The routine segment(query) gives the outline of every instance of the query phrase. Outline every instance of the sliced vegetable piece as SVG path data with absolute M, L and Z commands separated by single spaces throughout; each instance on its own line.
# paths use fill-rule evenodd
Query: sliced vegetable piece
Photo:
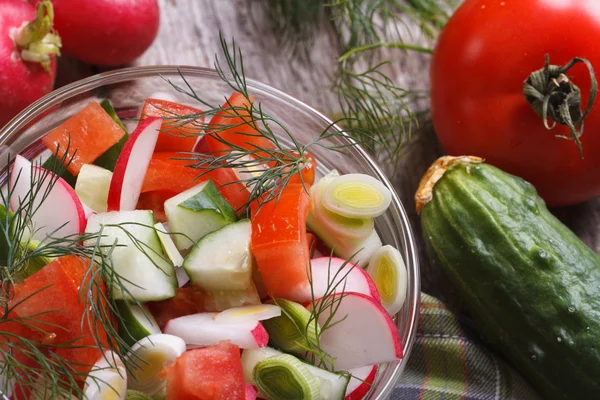
M 392 196 L 390 191 L 383 183 L 371 176 L 364 174 L 346 174 L 336 178 L 331 181 L 325 190 L 323 196 L 323 205 L 329 210 L 344 217 L 353 218 L 374 218 L 384 213 L 390 205 Z
M 90 104 L 42 138 L 42 142 L 60 159 L 71 160 L 67 168 L 75 177 L 83 165 L 92 163 L 100 156 L 123 137 L 125 133 L 121 128 L 97 102 L 91 102 Z
M 102 168 L 112 171 L 114 171 L 118 158 L 129 137 L 127 130 L 121 121 L 112 105 L 108 99 L 103 99 L 100 103 L 101 106 L 121 128 L 125 134 L 123 136 L 119 141 L 112 146 L 93 162 L 94 164 Z
M 164 224 L 159 222 L 154 226 L 155 228 L 164 251 L 171 261 L 175 268 L 178 285 L 180 287 L 185 285 L 191 280 L 182 266 L 184 260 L 172 239 Z
M 184 267 L 194 284 L 208 290 L 244 290 L 252 284 L 252 259 L 249 249 L 252 227 L 250 220 L 242 220 L 228 225 L 203 237 L 194 247 L 184 261 Z
M 266 347 L 268 340 L 268 335 L 260 322 L 256 321 L 233 323 L 224 323 L 215 321 L 216 313 L 199 313 L 197 314 L 189 315 L 170 320 L 165 327 L 164 332 L 170 334 L 181 337 L 189 347 L 194 347 L 214 345 L 223 340 L 227 340 L 241 348 L 257 348 Z
M 141 392 L 129 389 L 126 393 L 125 400 L 153 400 L 153 398 Z
M 245 400 L 256 400 L 258 393 L 256 389 L 252 385 L 246 384 L 245 387 Z
M 226 111 L 219 112 L 211 119 L 207 131 L 207 135 L 203 136 L 205 150 L 212 152 L 217 156 L 229 152 L 234 149 L 230 145 L 252 151 L 258 148 L 271 149 L 275 148 L 273 142 L 260 133 L 253 122 L 248 110 L 252 106 L 244 96 L 238 92 L 234 92 L 222 106 Z M 254 97 L 250 96 L 250 101 L 254 102 Z M 269 157 L 266 153 L 262 156 Z
M 168 321 L 179 317 L 209 311 L 204 307 L 205 295 L 201 290 L 192 286 L 176 288 L 175 296 L 169 299 L 153 302 L 146 303 L 151 311 L 158 325 L 163 331 Z
M 102 250 L 106 255 L 110 252 L 114 271 L 119 276 L 105 277 L 108 281 L 113 299 L 119 300 L 123 299 L 130 300 L 135 299 L 142 302 L 169 298 L 174 296 L 177 285 L 174 268 L 164 255 L 158 236 L 154 227 L 155 223 L 151 211 L 136 210 L 138 211 L 124 211 L 95 214 L 90 217 L 86 230 L 89 234 L 102 231 L 102 237 L 98 240 Z M 84 244 L 93 246 L 97 244 L 95 238 L 92 242 L 86 241 Z
M 357 293 L 344 293 L 317 300 L 311 307 L 319 307 L 318 321 L 323 330 L 320 336 L 319 344 L 322 350 L 335 359 L 333 367 L 336 370 L 345 370 L 362 366 L 396 361 L 403 356 L 402 342 L 399 336 L 398 329 L 385 309 L 371 297 Z
M 129 138 L 119 156 L 111 181 L 107 203 L 109 211 L 130 211 L 135 209 L 140 195 L 145 175 L 153 153 L 162 120 L 155 118 L 150 118 L 140 122 Z
M 112 172 L 104 168 L 89 164 L 84 164 L 81 168 L 75 186 L 75 191 L 83 203 L 94 211 L 98 213 L 107 211 L 107 202 L 109 189 L 112 177 Z
M 128 374 L 128 387 L 146 394 L 152 396 L 164 390 L 167 382 L 159 377 L 160 373 L 167 364 L 174 363 L 186 350 L 186 345 L 182 338 L 171 335 L 158 333 L 145 337 L 133 345 L 127 356 L 130 363 L 130 367 L 127 372 Z
M 332 257 L 322 257 L 311 260 L 311 290 L 308 294 L 308 301 L 334 293 L 351 292 L 361 293 L 371 297 L 379 303 L 380 297 L 376 284 L 368 273 L 358 266 L 340 258 Z
M 192 160 L 182 160 L 183 156 L 175 152 L 155 152 L 149 164 L 143 183 L 142 192 L 159 191 L 169 191 L 177 194 L 193 187 L 204 181 L 210 178 L 202 176 L 201 172 L 191 167 Z
M 239 290 L 212 290 L 198 289 L 203 293 L 204 303 L 204 307 L 206 311 L 215 312 L 220 312 L 237 307 L 261 305 L 261 302 L 254 284 L 251 281 L 247 288 Z
M 118 321 L 119 325 L 118 331 L 120 336 L 128 345 L 132 346 L 138 341 L 148 336 L 161 333 L 160 329 L 150 311 L 146 305 L 131 304 L 124 301 L 114 301 L 119 312 L 120 317 Z
M 179 357 L 174 365 L 167 366 L 164 371 L 167 382 L 167 399 L 182 400 L 201 400 L 205 399 L 218 400 L 245 400 L 245 388 L 238 347 L 233 344 L 225 342 L 221 342 L 216 345 L 204 348 L 187 351 Z
M 304 354 L 318 343 L 318 334 L 320 331 L 317 321 L 311 317 L 311 312 L 300 304 L 284 299 L 277 299 L 273 301 L 282 311 L 282 315 L 268 320 L 263 321 L 263 325 L 268 332 L 271 343 L 284 351 L 296 354 Z
M 276 305 L 268 304 L 259 304 L 261 305 L 245 306 L 231 308 L 219 313 L 215 317 L 215 321 L 222 323 L 226 323 L 262 321 L 277 317 L 281 315 L 281 308 Z
M 381 303 L 391 316 L 399 312 L 403 305 L 405 300 L 407 288 L 407 271 L 402 256 L 398 250 L 390 245 L 385 245 L 378 249 L 372 257 L 367 268 L 367 272 L 373 279 L 381 297 Z
M 160 117 L 163 121 L 156 146 L 156 151 L 191 152 L 196 142 L 198 137 L 201 133 L 201 129 L 198 124 L 202 123 L 204 119 L 201 114 L 201 110 L 190 106 L 170 101 L 152 98 L 148 98 L 145 102 L 142 108 L 140 119 L 143 120 L 149 117 Z M 176 118 L 185 116 L 187 118 Z
M 313 375 L 309 371 L 301 361 L 294 357 L 288 354 L 281 354 L 281 355 L 270 357 L 258 362 L 254 368 L 254 379 L 259 390 L 272 400 L 298 399 L 310 400 L 319 399 L 320 391 L 320 381 Z
M 257 263 L 267 291 L 272 297 L 303 301 L 308 285 L 309 252 L 306 243 L 306 217 L 310 207 L 308 194 L 303 186 L 299 184 L 289 184 L 281 193 L 278 201 L 271 201 L 263 204 L 259 212 L 257 203 L 252 203 L 252 232 L 251 249 Z
M 168 199 L 176 195 L 176 192 L 166 191 L 152 191 L 150 192 L 141 193 L 137 204 L 136 209 L 141 210 L 150 210 L 152 211 L 156 221 L 163 223 L 167 221 L 166 215 L 164 209 L 164 202 Z
M 176 233 L 171 236 L 179 250 L 186 250 L 207 234 L 218 230 L 228 224 L 237 220 L 237 216 L 234 210 L 221 195 L 210 179 L 167 200 L 164 205 L 166 215 L 171 231 Z
M 378 367 L 376 364 L 352 369 L 347 372 L 350 374 L 350 380 L 346 389 L 346 394 L 344 398 L 346 400 L 362 400 L 372 388 L 377 373 Z
M 92 287 L 96 290 L 104 290 L 103 282 L 89 282 L 89 262 L 76 256 L 64 256 L 56 259 L 28 278 L 21 284 L 14 285 L 14 295 L 8 305 L 20 319 L 39 332 L 45 332 L 47 339 L 47 345 L 55 344 L 54 353 L 64 361 L 66 365 L 84 376 L 102 355 L 102 349 L 108 348 L 107 336 L 104 327 L 99 323 L 81 323 L 81 321 L 94 321 L 91 310 L 81 301 L 80 289 L 85 290 L 86 287 Z M 99 293 L 93 293 L 94 299 L 103 295 Z M 2 330 L 8 328 L 3 323 Z
M 63 179 L 42 168 L 34 166 L 24 157 L 17 155 L 13 164 L 9 185 L 11 189 L 9 203 L 12 212 L 16 211 L 20 205 L 25 210 L 35 210 L 34 214 L 28 216 L 33 224 L 32 237 L 38 240 L 44 240 L 49 234 L 55 237 L 62 236 L 75 235 L 84 232 L 87 218 L 81 202 L 72 187 L 67 184 Z
M 111 351 L 106 351 L 96 363 L 91 370 L 85 382 L 83 399 L 105 399 L 124 400 L 126 395 L 128 382 L 126 369 L 118 354 Z

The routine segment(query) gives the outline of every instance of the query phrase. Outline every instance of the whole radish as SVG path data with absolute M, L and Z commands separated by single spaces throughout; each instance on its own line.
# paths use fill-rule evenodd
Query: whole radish
M 39 2 L 37 11 L 32 5 L 20 0 L 0 0 L 0 128 L 19 112 L 33 102 L 52 90 L 56 75 L 56 64 L 55 57 L 60 51 L 60 38 L 52 31 L 53 13 L 52 4 L 48 1 Z
M 53 0 L 55 12 L 55 25 L 62 37 L 64 53 L 87 63 L 97 65 L 112 66 L 130 63 L 142 54 L 152 43 L 157 34 L 159 25 L 159 8 L 156 0 Z M 28 0 L 36 5 L 41 0 Z

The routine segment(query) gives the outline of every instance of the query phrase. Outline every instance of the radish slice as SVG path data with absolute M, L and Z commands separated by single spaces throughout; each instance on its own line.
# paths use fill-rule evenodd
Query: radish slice
M 257 398 L 258 393 L 256 389 L 254 386 L 247 384 L 245 386 L 245 400 L 256 400 Z
M 358 266 L 339 258 L 331 257 L 322 257 L 311 260 L 312 286 L 313 294 L 315 299 L 336 293 L 349 292 L 361 293 L 371 297 L 378 302 L 380 301 L 380 296 L 375 283 L 368 273 Z
M 82 204 L 72 187 L 65 181 L 51 172 L 39 167 L 34 166 L 22 157 L 17 156 L 13 169 L 10 205 L 15 204 L 14 209 L 11 205 L 12 212 L 18 210 L 20 205 L 25 208 L 24 212 L 30 210 L 34 213 L 28 215 L 34 226 L 32 238 L 36 240 L 43 240 L 49 235 L 56 237 L 65 237 L 82 233 L 85 229 L 87 220 L 86 214 Z M 32 195 L 35 196 L 33 203 L 29 205 Z M 47 196 L 42 200 L 42 195 L 48 191 Z M 32 183 L 36 186 L 32 189 Z M 29 176 L 29 181 L 25 179 Z
M 407 285 L 407 271 L 402 256 L 398 250 L 390 245 L 386 245 L 377 250 L 372 257 L 367 268 L 367 271 L 375 283 L 381 296 L 381 303 L 391 316 L 399 312 L 403 305 L 406 297 Z
M 338 294 L 317 300 L 314 305 L 318 308 L 318 321 L 322 329 L 320 340 L 320 348 L 335 359 L 334 370 L 344 370 L 369 365 L 396 361 L 403 356 L 402 344 L 397 328 L 386 310 L 376 301 L 371 297 L 358 293 L 346 293 L 342 295 Z
M 281 308 L 275 305 L 267 304 L 262 304 L 260 305 L 255 305 L 231 308 L 220 313 L 215 316 L 215 321 L 221 323 L 227 324 L 228 323 L 250 323 L 270 319 L 281 315 Z
M 121 400 L 125 399 L 127 388 L 127 375 L 126 368 L 117 354 L 111 351 L 107 351 L 97 363 L 93 366 L 86 379 L 84 389 L 84 394 L 83 398 L 88 399 L 103 399 L 108 398 Z
M 129 388 L 152 396 L 161 391 L 166 385 L 166 380 L 159 379 L 158 375 L 165 365 L 172 363 L 182 354 L 186 351 L 186 345 L 183 339 L 176 336 L 165 334 L 155 334 L 146 337 L 134 344 L 128 354 L 128 358 L 131 364 L 128 373 Z
M 392 196 L 390 191 L 383 183 L 371 176 L 364 174 L 345 174 L 332 180 L 324 191 L 322 199 L 324 207 L 332 212 L 348 218 L 374 218 L 384 213 L 390 205 Z
M 162 118 L 151 117 L 140 122 L 125 144 L 117 160 L 111 181 L 108 196 L 107 205 L 108 211 L 130 211 L 135 210 L 139 197 L 148 166 L 152 157 L 162 123 Z
M 222 323 L 215 321 L 216 313 L 200 313 L 176 318 L 171 320 L 165 325 L 164 333 L 170 334 L 181 337 L 185 341 L 189 348 L 200 347 L 218 344 L 220 341 L 227 340 L 241 348 L 246 349 L 253 349 L 265 347 L 268 341 L 268 335 L 261 323 L 256 321 L 236 323 Z
M 352 369 L 348 371 L 351 376 L 350 380 L 346 389 L 346 395 L 344 400 L 362 400 L 371 389 L 378 369 L 378 365 L 371 365 Z

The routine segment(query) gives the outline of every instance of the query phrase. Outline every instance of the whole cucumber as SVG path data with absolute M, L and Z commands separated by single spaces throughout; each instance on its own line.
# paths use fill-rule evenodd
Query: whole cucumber
M 432 263 L 442 269 L 459 292 L 484 338 L 507 358 L 545 398 L 558 400 L 587 399 L 600 399 L 600 258 L 573 233 L 550 213 L 532 185 L 523 180 L 484 163 L 477 157 L 443 157 L 435 162 L 423 178 L 416 195 L 426 247 Z

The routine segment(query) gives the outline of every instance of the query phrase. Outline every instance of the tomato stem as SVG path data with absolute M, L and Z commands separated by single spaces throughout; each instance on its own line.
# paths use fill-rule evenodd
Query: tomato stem
M 45 70 L 49 72 L 52 56 L 60 54 L 61 41 L 59 36 L 53 32 L 53 25 L 54 15 L 52 3 L 48 0 L 42 2 L 38 5 L 35 19 L 23 25 L 16 33 L 14 39 L 15 43 L 21 50 L 21 58 L 26 61 L 41 63 Z
M 579 151 L 580 158 L 583 159 L 583 151 L 580 139 L 584 128 L 584 120 L 589 113 L 594 103 L 598 87 L 597 81 L 593 67 L 587 59 L 576 57 L 563 66 L 550 65 L 549 55 L 545 54 L 545 67 L 532 73 L 524 83 L 523 94 L 534 110 L 543 120 L 546 129 L 551 130 L 555 128 L 557 124 L 566 125 L 570 131 L 570 137 L 562 135 L 556 135 L 557 138 L 575 141 Z M 589 99 L 585 111 L 581 111 L 581 90 L 569 78 L 565 73 L 577 63 L 582 63 L 588 68 L 591 83 Z M 550 118 L 553 122 L 549 123 Z

